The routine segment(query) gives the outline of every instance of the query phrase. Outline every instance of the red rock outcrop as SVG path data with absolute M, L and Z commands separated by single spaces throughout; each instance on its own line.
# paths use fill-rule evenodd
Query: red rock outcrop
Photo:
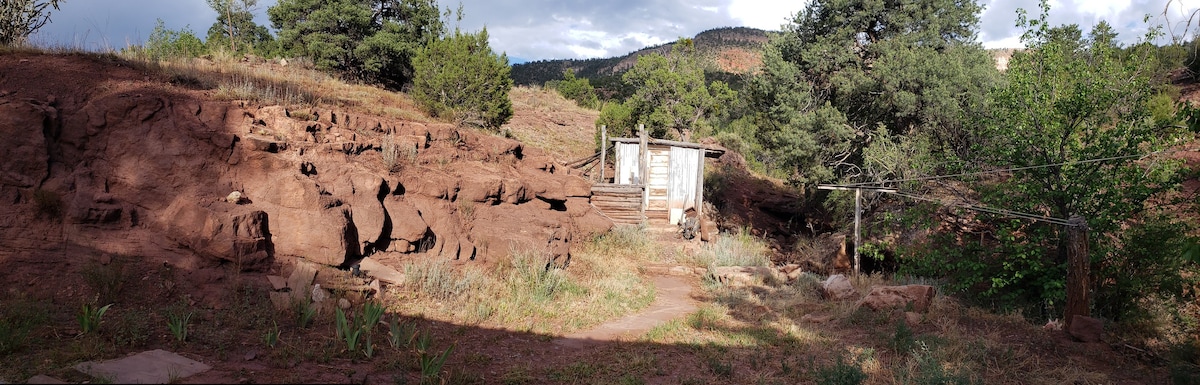
M 519 251 L 543 254 L 562 264 L 569 260 L 572 239 L 611 228 L 612 224 L 587 206 L 588 182 L 555 165 L 554 160 L 513 140 L 437 123 L 430 124 L 316 108 L 290 110 L 284 107 L 209 100 L 205 92 L 175 88 L 139 75 L 135 70 L 103 63 L 88 64 L 98 83 L 113 77 L 103 88 L 58 81 L 43 83 L 0 78 L 0 177 L 0 237 L 22 238 L 31 229 L 21 224 L 37 206 L 34 196 L 48 191 L 61 200 L 64 221 L 54 223 L 81 237 L 110 237 L 128 228 L 150 229 L 175 244 L 211 260 L 236 263 L 244 269 L 263 269 L 277 256 L 288 255 L 344 268 L 367 256 L 406 258 L 431 257 L 470 261 L 496 261 Z M 18 73 L 15 61 L 0 62 L 0 73 Z M 231 203 L 226 197 L 236 190 L 242 198 Z M 387 150 L 399 155 L 388 161 L 381 155 Z

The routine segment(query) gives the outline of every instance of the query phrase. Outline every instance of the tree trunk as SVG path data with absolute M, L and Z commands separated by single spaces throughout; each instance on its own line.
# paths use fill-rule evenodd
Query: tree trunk
M 1088 253 L 1088 230 L 1086 221 L 1082 216 L 1074 215 L 1070 218 L 1066 231 L 1066 248 L 1068 263 L 1066 282 L 1067 299 L 1063 322 L 1069 329 L 1074 315 L 1090 316 L 1088 285 L 1090 272 L 1090 259 Z

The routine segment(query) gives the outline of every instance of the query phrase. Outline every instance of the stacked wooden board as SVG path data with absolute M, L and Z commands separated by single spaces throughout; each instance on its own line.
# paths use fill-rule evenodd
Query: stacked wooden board
M 643 196 L 643 186 L 627 184 L 595 184 L 592 188 L 591 204 L 617 224 L 631 224 L 635 225 L 643 223 L 646 219 L 645 214 L 642 210 Z

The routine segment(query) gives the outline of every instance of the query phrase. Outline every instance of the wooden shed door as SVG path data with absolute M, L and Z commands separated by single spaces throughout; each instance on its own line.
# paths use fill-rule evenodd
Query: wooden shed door
M 649 151 L 648 194 L 647 211 L 663 211 L 660 215 L 664 215 L 668 207 L 667 203 L 668 197 L 668 189 L 670 178 L 670 165 L 671 153 L 669 148 L 664 146 L 650 146 Z
M 699 169 L 700 150 L 676 147 L 671 147 L 670 152 L 670 170 L 667 205 L 669 210 L 678 210 L 677 218 L 682 218 L 682 213 L 688 209 L 695 207 L 698 185 L 697 181 Z M 677 221 L 670 223 L 677 225 Z

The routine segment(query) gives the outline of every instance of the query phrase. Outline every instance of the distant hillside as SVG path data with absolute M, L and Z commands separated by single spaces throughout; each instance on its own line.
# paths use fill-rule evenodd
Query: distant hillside
M 768 31 L 745 27 L 723 27 L 702 32 L 694 37 L 694 42 L 698 52 L 708 65 L 707 71 L 735 74 L 747 72 L 761 63 L 761 47 L 768 39 Z M 512 66 L 511 76 L 517 85 L 540 85 L 550 80 L 561 79 L 562 72 L 569 68 L 574 70 L 577 76 L 591 79 L 598 88 L 605 88 L 607 84 L 616 87 L 611 78 L 622 73 L 633 66 L 639 56 L 652 53 L 669 53 L 674 42 L 642 49 L 620 57 L 580 60 L 566 59 L 529 62 Z

